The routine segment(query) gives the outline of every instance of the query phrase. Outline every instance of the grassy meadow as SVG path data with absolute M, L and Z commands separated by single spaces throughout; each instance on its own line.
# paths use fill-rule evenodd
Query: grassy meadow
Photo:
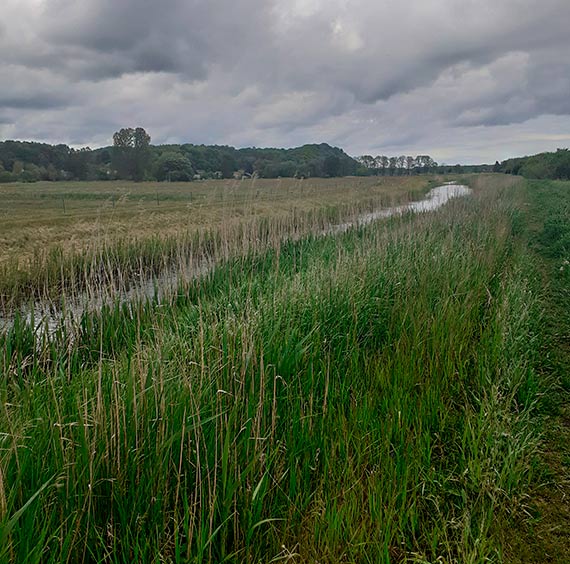
M 478 563 L 521 561 L 526 528 L 539 525 L 542 517 L 529 509 L 539 499 L 534 486 L 545 477 L 544 443 L 549 417 L 559 417 L 569 382 L 560 379 L 567 356 L 567 327 L 557 325 L 570 287 L 565 213 L 570 207 L 570 183 L 557 183 L 556 197 L 550 197 L 550 184 L 539 187 L 507 175 L 468 176 L 473 195 L 453 200 L 435 212 L 389 218 L 337 234 L 317 235 L 319 229 L 377 207 L 418 197 L 430 187 L 425 179 L 339 179 L 332 181 L 266 181 L 168 186 L 156 202 L 157 185 L 0 186 L 1 196 L 13 209 L 1 227 L 4 305 L 12 304 L 38 289 L 52 299 L 79 277 L 88 285 L 97 256 L 107 273 L 136 268 L 146 256 L 151 269 L 209 252 L 218 265 L 199 278 L 189 278 L 167 303 L 150 300 L 112 305 L 85 315 L 73 330 L 63 325 L 49 340 L 20 318 L 0 338 L 0 562 L 203 563 Z M 44 232 L 44 246 L 30 254 L 23 237 Z M 556 293 L 544 292 L 544 280 L 551 280 Z M 548 224 L 553 210 L 562 214 L 558 223 Z

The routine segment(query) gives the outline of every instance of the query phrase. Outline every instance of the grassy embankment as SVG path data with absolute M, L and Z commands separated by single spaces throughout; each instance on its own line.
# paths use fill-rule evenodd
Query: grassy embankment
M 387 220 L 334 237 L 300 239 L 227 261 L 202 280 L 191 281 L 169 309 L 151 303 L 117 307 L 85 320 L 74 340 L 60 333 L 51 347 L 39 350 L 31 329 L 18 325 L 2 342 L 0 489 L 0 560 L 19 562 L 278 562 L 435 562 L 480 563 L 500 560 L 502 531 L 496 523 L 510 523 L 533 476 L 538 437 L 534 420 L 540 393 L 541 311 L 538 271 L 523 241 L 522 188 L 506 176 L 474 179 L 475 196 L 453 202 L 437 213 Z
M 58 299 L 63 292 L 68 296 L 99 285 L 125 286 L 133 276 L 146 278 L 172 266 L 188 271 L 188 258 L 223 257 L 255 251 L 292 234 L 301 235 L 329 224 L 346 220 L 357 214 L 420 197 L 436 180 L 413 178 L 386 178 L 246 180 L 209 181 L 190 183 L 149 183 L 137 184 L 120 182 L 12 184 L 0 186 L 0 308 L 9 308 L 28 297 Z
M 515 521 L 506 532 L 507 562 L 514 564 L 567 564 L 570 560 L 570 271 L 570 182 L 533 181 L 527 183 L 526 197 L 528 204 L 523 217 L 527 230 L 526 237 L 530 251 L 536 258 L 541 272 L 543 316 L 543 342 L 539 365 L 542 381 L 549 383 L 544 391 L 544 395 L 534 420 L 540 425 L 542 437 L 534 480 L 526 504 L 526 516 Z

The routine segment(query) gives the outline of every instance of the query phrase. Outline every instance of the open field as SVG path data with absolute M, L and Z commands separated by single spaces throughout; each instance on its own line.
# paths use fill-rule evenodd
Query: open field
M 220 224 L 212 250 L 225 259 L 203 277 L 189 280 L 169 302 L 144 301 L 110 307 L 85 316 L 73 336 L 63 328 L 48 342 L 21 320 L 0 338 L 0 562 L 163 562 L 478 563 L 515 561 L 525 547 L 514 544 L 513 535 L 525 533 L 534 485 L 544 477 L 542 431 L 546 413 L 552 414 L 552 391 L 555 385 L 559 413 L 565 414 L 561 370 L 568 358 L 566 324 L 553 331 L 570 287 L 564 218 L 550 226 L 549 214 L 570 209 L 570 183 L 560 184 L 554 200 L 521 179 L 497 175 L 468 178 L 474 193 L 432 213 L 395 217 L 328 236 L 302 235 L 332 216 L 330 211 L 315 211 L 318 197 L 295 192 L 295 206 L 309 206 L 302 225 L 290 219 L 291 201 L 283 206 L 284 220 L 272 211 L 255 229 L 241 231 L 240 247 L 226 253 L 237 232 Z M 371 207 L 370 186 L 353 187 L 352 202 L 340 182 L 323 187 L 338 195 L 333 219 Z M 543 286 L 546 276 L 561 297 L 545 299 Z M 428 188 L 402 184 L 395 198 Z M 547 514 L 545 528 L 567 524 L 560 518 Z M 284 241 L 283 234 L 295 228 L 300 236 Z
M 2 203 L 0 214 L 0 263 L 15 258 L 24 261 L 45 248 L 60 246 L 66 251 L 82 251 L 102 242 L 117 239 L 142 239 L 158 235 L 166 237 L 201 228 L 208 228 L 253 217 L 275 218 L 289 215 L 293 209 L 303 213 L 328 208 L 343 208 L 346 212 L 355 207 L 378 207 L 403 201 L 423 193 L 428 185 L 428 179 L 418 177 L 404 178 L 370 177 L 366 178 L 312 179 L 293 179 L 217 180 L 188 183 L 157 183 L 107 182 L 12 184 L 0 185 L 0 199 Z

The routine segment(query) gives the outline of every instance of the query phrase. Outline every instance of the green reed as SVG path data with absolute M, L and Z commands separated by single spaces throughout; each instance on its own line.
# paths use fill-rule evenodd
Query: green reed
M 433 214 L 389 219 L 336 236 L 301 238 L 228 257 L 206 276 L 188 281 L 168 303 L 146 302 L 119 305 L 85 316 L 77 332 L 62 328 L 52 341 L 43 341 L 23 322 L 16 324 L 3 338 L 0 422 L 0 558 L 7 562 L 442 562 L 481 563 L 500 559 L 495 523 L 510 511 L 529 478 L 536 439 L 531 417 L 536 398 L 534 366 L 539 347 L 539 309 L 533 267 L 513 228 L 516 188 L 497 190 L 490 186 Z

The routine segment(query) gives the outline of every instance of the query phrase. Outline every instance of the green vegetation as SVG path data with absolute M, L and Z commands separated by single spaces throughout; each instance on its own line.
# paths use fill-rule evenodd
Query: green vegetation
M 133 180 L 139 182 L 145 179 L 147 169 L 149 168 L 150 146 L 150 137 L 143 128 L 124 128 L 113 135 L 113 167 L 120 178 Z
M 315 144 L 289 149 L 267 149 L 251 148 L 237 149 L 227 146 L 212 146 L 185 144 L 152 146 L 146 132 L 141 128 L 125 128 L 114 135 L 114 146 L 92 150 L 88 148 L 76 150 L 64 145 L 53 146 L 48 144 L 13 141 L 0 142 L 0 183 L 66 180 L 114 180 L 118 179 L 187 181 L 196 178 L 207 179 L 255 176 L 266 178 L 289 177 L 335 177 L 355 174 L 358 163 L 340 149 L 324 144 Z
M 408 174 L 407 175 L 422 173 L 435 172 L 439 164 L 433 160 L 429 155 L 420 155 L 416 157 L 402 155 L 397 157 L 363 155 L 357 159 L 360 164 L 358 173 L 362 175 L 379 175 L 383 176 L 388 175 L 392 176 Z
M 462 165 L 458 164 L 454 165 L 438 164 L 433 158 L 428 155 L 409 156 L 403 155 L 396 157 L 364 155 L 356 159 L 360 165 L 357 170 L 357 174 L 361 176 L 396 176 L 424 174 L 454 174 L 458 175 L 465 174 L 498 172 L 496 166 L 484 165 Z
M 267 178 L 299 178 L 359 176 L 397 176 L 425 174 L 455 174 L 497 172 L 501 167 L 485 165 L 468 166 L 439 164 L 429 155 L 387 157 L 366 155 L 353 159 L 341 149 L 324 144 L 311 144 L 289 149 L 267 148 L 236 148 L 228 146 L 213 146 L 186 144 L 150 145 L 150 138 L 143 128 L 124 128 L 114 134 L 114 146 L 92 150 L 88 148 L 77 150 L 64 145 L 53 146 L 48 144 L 14 141 L 0 142 L 0 182 L 81 181 L 135 180 L 186 182 L 196 179 L 211 179 L 252 177 Z
M 507 561 L 516 564 L 541 564 L 546 561 L 558 564 L 570 563 L 570 482 L 568 478 L 570 474 L 570 318 L 568 314 L 570 310 L 570 182 L 534 181 L 527 183 L 526 198 L 529 204 L 522 219 L 528 228 L 527 236 L 528 242 L 541 270 L 543 315 L 542 329 L 544 336 L 540 359 L 541 379 L 549 384 L 543 399 L 537 410 L 536 419 L 543 430 L 537 476 L 527 501 L 526 515 L 532 518 L 518 519 L 506 533 Z
M 499 170 L 508 174 L 517 174 L 530 179 L 570 179 L 570 151 L 567 149 L 559 149 L 555 152 L 548 152 L 526 157 L 510 159 L 501 163 Z
M 333 236 L 305 236 L 284 242 L 279 229 L 267 229 L 264 244 L 247 246 L 247 252 L 222 254 L 233 233 L 220 232 L 220 265 L 203 278 L 187 281 L 170 303 L 124 303 L 84 317 L 76 332 L 62 327 L 49 343 L 20 319 L 1 339 L 0 561 L 17 562 L 416 562 L 480 563 L 502 560 L 505 530 L 521 515 L 526 493 L 536 477 L 539 429 L 536 423 L 542 410 L 545 335 L 542 323 L 541 265 L 528 241 L 524 183 L 506 175 L 472 177 L 473 196 L 452 202 L 436 213 L 395 218 Z M 564 254 L 564 234 L 545 230 L 536 243 Z

